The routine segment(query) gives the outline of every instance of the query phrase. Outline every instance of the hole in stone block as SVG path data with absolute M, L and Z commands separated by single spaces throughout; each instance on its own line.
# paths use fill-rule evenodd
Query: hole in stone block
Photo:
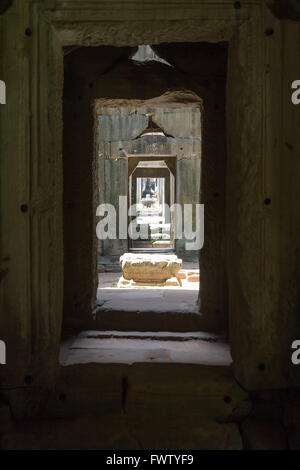
M 228 404 L 230 404 L 232 402 L 232 398 L 230 396 L 226 395 L 225 397 L 224 395 L 224 402 Z
M 274 34 L 274 32 L 273 28 L 267 28 L 265 31 L 265 35 L 268 36 L 270 36 Z
M 33 382 L 33 377 L 30 375 L 28 375 L 24 377 L 24 383 L 28 385 L 32 384 Z
M 59 400 L 63 402 L 66 401 L 67 397 L 65 393 L 63 392 L 62 391 L 59 395 Z
M 28 205 L 26 204 L 22 204 L 20 207 L 21 211 L 24 213 L 28 211 Z

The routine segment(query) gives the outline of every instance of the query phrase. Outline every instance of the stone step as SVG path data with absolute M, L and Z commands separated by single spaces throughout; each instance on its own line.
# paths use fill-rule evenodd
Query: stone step
M 115 330 L 130 331 L 135 330 L 142 331 L 154 331 L 159 332 L 168 331 L 175 332 L 198 331 L 204 330 L 207 331 L 214 331 L 216 327 L 215 320 L 203 316 L 195 311 L 190 313 L 186 312 L 173 312 L 169 311 L 153 312 L 150 306 L 148 311 L 144 310 L 143 312 L 137 311 L 129 311 L 110 309 L 105 309 L 105 303 L 96 313 L 92 327 L 101 330 Z

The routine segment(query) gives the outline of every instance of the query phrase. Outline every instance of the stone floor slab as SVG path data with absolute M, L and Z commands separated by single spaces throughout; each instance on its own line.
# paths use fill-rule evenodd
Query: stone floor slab
M 114 363 L 131 364 L 139 362 L 164 362 L 228 366 L 232 362 L 228 343 L 214 335 L 214 339 L 202 333 L 202 338 L 195 339 L 194 333 L 187 334 L 179 340 L 180 336 L 176 339 L 168 340 L 166 335 L 159 337 L 156 333 L 147 332 L 148 337 L 142 335 L 138 336 L 136 331 L 132 336 L 131 332 L 119 332 L 117 335 L 110 332 L 89 332 L 83 332 L 70 344 L 64 352 L 61 360 L 63 365 L 68 365 L 80 363 Z

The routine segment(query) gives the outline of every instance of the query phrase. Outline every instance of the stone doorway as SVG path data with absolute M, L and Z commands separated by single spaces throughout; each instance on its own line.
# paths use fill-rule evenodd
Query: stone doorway
M 131 224 L 133 225 L 134 233 L 140 232 L 139 238 L 130 237 L 129 242 L 129 250 L 138 252 L 141 251 L 156 252 L 163 251 L 173 251 L 175 246 L 174 233 L 174 213 L 171 209 L 175 201 L 176 167 L 176 163 L 172 165 L 171 157 L 162 157 L 162 160 L 156 160 L 160 157 L 143 156 L 145 157 L 133 157 L 134 162 L 128 168 L 129 206 L 133 208 L 132 213 L 129 218 Z
M 95 105 L 96 123 L 96 146 L 99 165 L 99 185 L 100 203 L 111 203 L 118 208 L 117 213 L 125 209 L 121 206 L 120 195 L 127 196 L 128 210 L 128 240 L 117 237 L 113 240 L 107 238 L 99 242 L 99 281 L 97 294 L 96 323 L 99 329 L 154 331 L 166 330 L 175 331 L 186 331 L 198 329 L 199 311 L 198 299 L 199 293 L 199 252 L 185 252 L 186 236 L 185 229 L 178 240 L 175 236 L 176 215 L 173 204 L 178 204 L 182 210 L 185 204 L 198 204 L 200 200 L 200 178 L 201 154 L 201 99 L 195 94 L 184 91 L 170 92 L 151 100 L 97 100 Z M 124 257 L 139 266 L 143 279 L 137 274 L 130 279 L 120 267 L 120 262 Z M 160 273 L 151 268 L 159 270 L 161 265 L 171 266 L 178 253 L 181 268 L 178 275 L 168 273 L 160 279 Z M 195 208 L 191 220 L 195 227 Z M 183 223 L 183 209 L 179 223 Z
M 130 58 L 131 48 L 109 49 L 112 54 L 124 56 L 115 66 L 111 65 L 108 73 L 98 74 L 99 53 L 103 66 L 107 57 L 107 48 L 79 48 L 67 52 L 65 60 L 66 85 L 65 152 L 65 186 L 64 197 L 68 205 L 74 197 L 73 188 L 74 174 L 84 176 L 85 192 L 80 180 L 78 188 L 78 202 L 80 218 L 79 233 L 95 228 L 96 222 L 87 216 L 86 207 L 92 196 L 95 210 L 98 203 L 111 203 L 119 212 L 119 196 L 132 197 L 133 178 L 135 171 L 143 173 L 146 169 L 137 165 L 148 160 L 165 163 L 170 173 L 170 180 L 174 176 L 173 192 L 169 199 L 182 205 L 203 202 L 214 217 L 207 218 L 205 247 L 201 256 L 201 268 L 205 274 L 201 296 L 201 315 L 199 301 L 199 276 L 193 287 L 195 299 L 191 313 L 195 309 L 197 329 L 226 330 L 225 261 L 225 170 L 226 160 L 225 137 L 225 92 L 227 48 L 223 45 L 210 45 L 206 44 L 198 46 L 206 52 L 202 56 L 206 76 L 211 76 L 212 88 L 207 79 L 182 74 L 179 68 L 157 62 L 139 66 Z M 64 236 L 68 250 L 65 254 L 65 319 L 70 325 L 76 316 L 83 318 L 84 302 L 91 300 L 83 293 L 83 283 L 88 288 L 89 276 L 85 267 L 79 282 L 69 285 L 70 273 L 74 279 L 74 259 L 81 260 L 72 232 L 66 230 Z M 93 271 L 100 270 L 99 277 L 103 277 L 106 271 L 120 270 L 119 258 L 131 249 L 128 239 L 118 237 L 113 240 L 94 240 L 93 248 L 88 243 L 83 248 L 87 264 L 91 255 L 87 253 L 88 246 L 93 254 L 98 247 L 98 259 Z M 185 252 L 186 239 L 175 239 L 171 248 L 184 262 L 193 263 L 186 268 L 190 271 L 199 269 L 199 253 Z M 94 160 L 87 165 L 87 152 L 83 145 L 83 129 L 86 141 L 91 142 L 91 128 L 94 124 L 93 140 Z M 65 216 L 65 226 L 74 219 L 66 205 Z M 92 126 L 85 117 L 90 113 L 92 103 L 94 111 Z M 74 139 L 74 116 L 80 116 L 75 128 L 80 139 Z M 78 85 L 82 93 L 74 103 L 71 89 L 76 94 Z M 88 167 L 91 171 L 93 184 L 88 184 Z M 96 292 L 99 283 L 95 276 L 92 280 Z M 69 192 L 67 184 L 72 173 Z M 69 296 L 69 289 L 73 290 L 73 298 Z M 75 255 L 70 263 L 71 250 Z M 215 58 L 211 59 L 211 51 L 215 52 Z M 177 48 L 174 44 L 174 53 L 177 54 Z M 121 75 L 127 78 L 120 82 Z M 206 108 L 204 121 L 203 116 L 204 106 Z M 81 72 L 83 62 L 85 73 Z M 164 45 L 163 51 L 170 46 Z M 165 251 L 165 247 L 156 249 Z

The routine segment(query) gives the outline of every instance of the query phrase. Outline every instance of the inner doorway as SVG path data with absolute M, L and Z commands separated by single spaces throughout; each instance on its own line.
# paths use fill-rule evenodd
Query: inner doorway
M 191 342 L 195 331 L 215 329 L 215 317 L 199 313 L 199 252 L 195 249 L 188 248 L 193 230 L 195 210 L 190 216 L 185 218 L 190 225 L 184 230 L 181 238 L 174 236 L 174 221 L 170 212 L 169 220 L 160 208 L 170 200 L 182 207 L 199 203 L 201 199 L 209 202 L 210 211 L 215 230 L 209 230 L 208 256 L 212 259 L 210 247 L 219 252 L 222 247 L 221 243 L 215 244 L 215 235 L 223 232 L 217 229 L 222 222 L 214 206 L 223 207 L 220 203 L 223 192 L 218 178 L 225 174 L 224 167 L 225 159 L 218 158 L 220 153 L 224 154 L 225 145 L 222 145 L 223 120 L 222 101 L 216 93 L 220 88 L 214 77 L 211 83 L 207 83 L 207 60 L 201 70 L 205 70 L 205 80 L 196 79 L 192 82 L 188 74 L 183 75 L 177 67 L 154 61 L 141 65 L 131 58 L 120 61 L 106 73 L 88 82 L 87 87 L 93 100 L 94 132 L 89 134 L 94 137 L 93 182 L 93 199 L 96 204 L 106 204 L 114 208 L 116 214 L 125 214 L 125 229 L 133 219 L 126 212 L 127 204 L 142 203 L 145 207 L 135 224 L 143 225 L 143 217 L 149 217 L 146 242 L 152 241 L 150 247 L 140 247 L 128 237 L 120 237 L 120 217 L 116 219 L 116 237 L 97 240 L 98 289 L 96 301 L 93 305 L 93 319 L 89 328 L 102 335 L 99 339 L 100 349 L 104 347 L 103 336 L 113 336 L 114 348 L 116 337 L 121 335 L 127 346 L 128 337 L 151 333 L 151 340 L 155 336 L 159 351 L 149 352 L 141 360 L 158 361 L 173 360 L 170 353 L 162 353 L 161 342 L 168 332 L 184 333 Z M 176 273 L 176 279 L 169 277 L 163 285 L 144 285 L 136 278 L 128 279 L 120 265 L 120 259 L 130 251 L 138 251 L 152 250 L 150 256 L 159 256 L 154 250 L 174 250 L 174 255 L 182 261 L 181 269 Z M 210 279 L 222 266 L 222 256 L 218 256 L 218 263 L 213 263 L 213 269 L 204 271 L 206 279 Z M 203 161 L 209 162 L 209 172 L 202 162 L 202 127 L 205 131 L 205 157 Z M 79 116 L 86 116 L 90 110 L 90 101 L 85 113 L 76 106 Z M 205 101 L 207 113 L 204 126 L 202 96 Z M 88 176 L 81 158 L 82 166 L 80 173 L 85 180 Z M 70 134 L 70 142 L 74 151 L 74 128 Z M 146 189 L 147 179 L 151 188 L 148 198 Z M 73 156 L 70 152 L 70 162 L 78 166 Z M 168 247 L 160 248 L 154 245 L 156 241 Z M 166 225 L 164 231 L 154 225 Z M 154 224 L 153 217 L 163 217 Z M 65 142 L 66 151 L 71 147 Z M 80 219 L 85 220 L 83 210 Z M 147 267 L 143 265 L 142 269 L 146 273 Z M 121 277 L 126 280 L 120 284 Z M 126 205 L 121 203 L 127 198 Z M 178 351 L 178 340 L 175 347 Z
M 87 295 L 92 282 L 94 295 L 98 285 L 98 295 L 104 288 L 117 289 L 117 280 L 101 279 L 115 274 L 120 277 L 120 258 L 131 250 L 127 233 L 127 204 L 131 194 L 129 190 L 128 167 L 136 156 L 147 157 L 138 162 L 150 162 L 149 157 L 155 156 L 161 161 L 166 161 L 161 157 L 175 155 L 176 167 L 175 183 L 176 203 L 182 207 L 204 202 L 208 209 L 205 227 L 205 247 L 201 254 L 201 303 L 197 304 L 200 282 L 193 274 L 192 266 L 188 265 L 188 275 L 192 277 L 188 287 L 195 287 L 196 298 L 192 308 L 180 305 L 174 290 L 185 291 L 184 286 L 163 288 L 165 297 L 174 302 L 167 312 L 174 329 L 174 307 L 178 308 L 183 315 L 181 328 L 188 329 L 187 320 L 192 314 L 197 316 L 197 328 L 220 328 L 224 323 L 217 319 L 223 316 L 222 301 L 224 270 L 224 181 L 226 157 L 225 153 L 223 92 L 226 75 L 226 60 L 218 60 L 227 54 L 223 45 L 214 46 L 200 44 L 192 48 L 186 45 L 181 49 L 201 58 L 199 73 L 205 72 L 201 80 L 196 73 L 182 75 L 176 64 L 171 66 L 154 61 L 140 65 L 130 57 L 120 60 L 106 73 L 85 74 L 76 81 L 77 74 L 82 72 L 82 59 L 92 67 L 96 64 L 102 64 L 107 54 L 107 48 L 91 48 L 68 51 L 66 62 L 64 134 L 64 213 L 65 277 L 65 320 L 72 324 L 80 318 L 84 322 L 89 317 L 88 306 L 93 305 L 93 319 L 102 329 L 105 313 L 111 320 L 117 307 L 102 296 L 96 300 L 104 308 L 95 310 L 94 297 Z M 101 239 L 91 236 L 100 220 L 95 215 L 97 206 L 105 203 L 115 209 L 116 216 L 115 237 Z M 188 225 L 181 238 L 175 237 L 175 254 L 185 263 L 196 258 L 198 270 L 198 251 L 189 248 L 192 232 Z M 153 303 L 145 300 L 145 288 L 136 287 L 141 293 L 142 299 L 135 303 L 133 314 L 141 310 L 141 300 L 143 309 L 153 309 Z M 141 329 L 146 315 L 134 315 L 134 328 Z M 156 320 L 162 315 L 151 315 L 151 328 L 168 328 Z M 131 294 L 125 288 L 113 291 L 126 302 Z M 79 251 L 75 242 L 86 233 L 86 242 Z M 172 45 L 170 50 L 177 61 L 177 45 Z M 185 219 L 194 228 L 194 210 L 192 216 Z M 74 224 L 75 213 L 78 221 L 76 231 L 70 229 Z M 87 209 L 89 201 L 93 203 L 93 214 Z M 119 214 L 123 215 L 120 234 Z M 78 183 L 74 192 L 74 177 Z M 122 302 L 120 318 L 125 307 Z M 211 49 L 217 53 L 212 58 Z M 111 48 L 115 53 L 122 51 Z M 203 160 L 202 155 L 202 136 L 203 140 Z M 81 78 L 85 80 L 82 87 Z M 126 321 L 127 329 L 130 322 Z
M 116 229 L 111 239 L 103 230 L 103 239 L 99 239 L 98 286 L 96 324 L 100 330 L 124 330 L 155 331 L 168 330 L 195 331 L 199 324 L 199 306 L 198 302 L 200 281 L 198 249 L 189 247 L 196 245 L 198 217 L 196 207 L 200 200 L 201 134 L 202 104 L 199 96 L 182 90 L 167 93 L 153 99 L 144 101 L 98 99 L 95 104 L 96 134 L 96 144 L 99 175 L 99 191 L 100 201 L 112 214 L 116 214 Z M 110 219 L 103 208 L 98 224 L 108 224 Z
M 173 206 L 175 199 L 176 156 L 170 157 L 163 157 L 159 160 L 160 157 L 142 156 L 135 156 L 133 163 L 128 163 L 128 189 L 130 210 L 129 223 L 132 230 L 129 239 L 129 250 L 132 251 L 158 252 L 162 251 L 166 252 L 174 250 L 174 215 Z

